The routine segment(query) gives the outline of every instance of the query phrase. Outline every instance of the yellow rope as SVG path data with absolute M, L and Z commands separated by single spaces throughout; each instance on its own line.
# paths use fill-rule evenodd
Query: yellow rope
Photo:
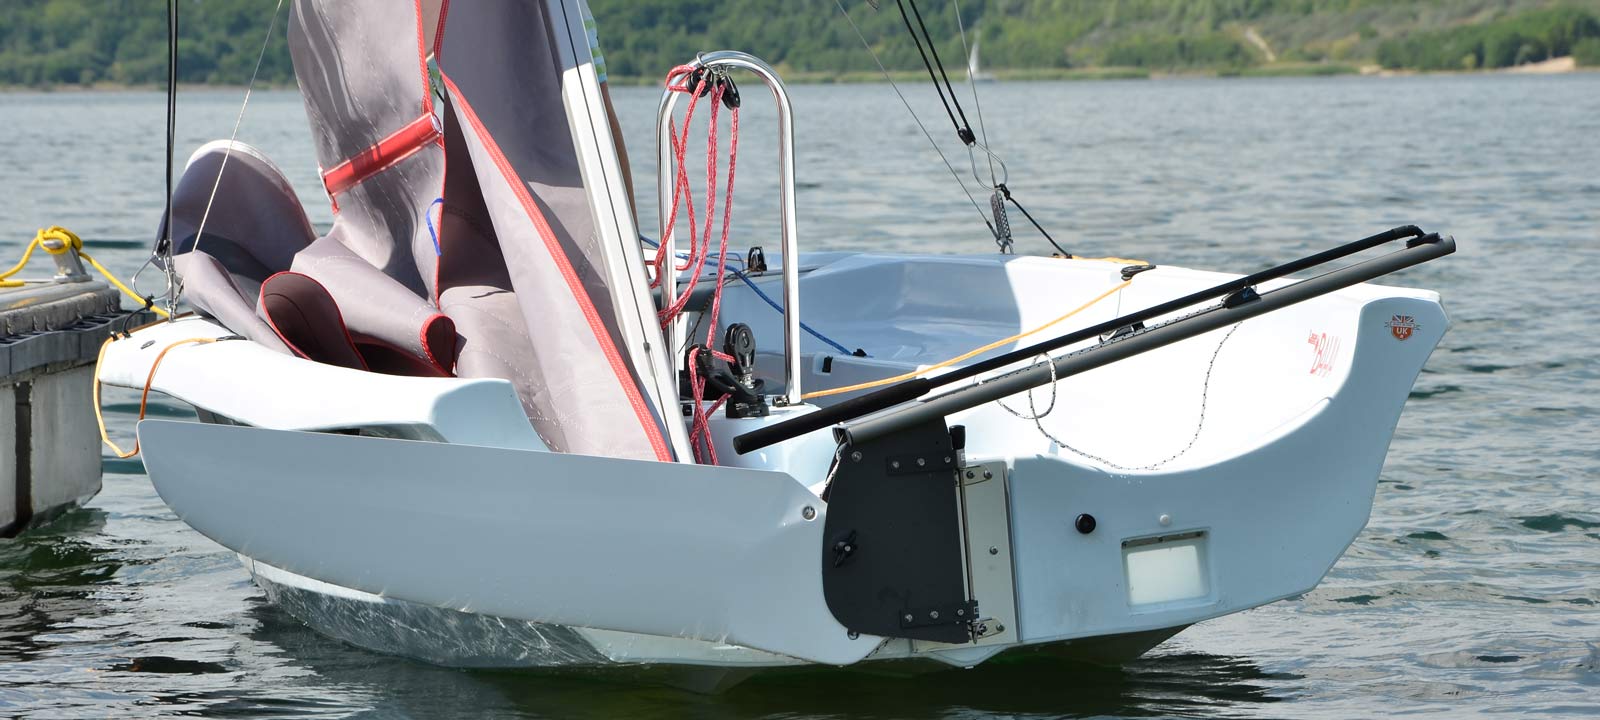
M 140 451 L 137 435 L 132 451 L 125 451 L 109 438 L 106 423 L 103 416 L 101 397 L 101 382 L 100 375 L 104 355 L 109 346 L 119 338 L 111 336 L 103 343 L 98 354 L 93 377 L 94 409 L 101 439 L 116 455 L 119 459 L 127 459 L 138 455 Z M 149 393 L 157 370 L 170 350 L 185 344 L 207 344 L 217 342 L 216 338 L 196 337 L 176 341 L 162 349 L 153 362 L 144 384 L 139 407 L 138 419 L 143 420 L 146 414 Z
M 1132 284 L 1130 279 L 1117 285 L 1082 305 L 1038 327 L 993 342 L 936 364 L 897 376 L 859 384 L 802 394 L 802 399 L 809 399 L 865 390 L 895 383 L 914 378 L 952 365 L 1042 331 L 1066 320 L 1125 288 Z M 1139 261 L 1123 261 L 1137 263 Z
M 0 287 L 19 287 L 25 284 L 21 281 L 15 281 L 7 279 L 25 268 L 35 250 L 43 244 L 37 235 L 27 246 L 19 262 L 11 268 L 0 274 Z
M 1095 261 L 1115 263 L 1125 265 L 1145 265 L 1150 264 L 1143 260 L 1107 256 L 1109 257 L 1102 257 L 1093 258 L 1083 257 L 1074 257 L 1069 259 L 1084 261 Z
M 83 250 L 83 241 L 79 236 L 59 226 L 39 230 L 34 238 L 25 249 L 19 262 L 11 268 L 0 274 L 0 287 L 19 287 L 25 285 L 23 281 L 12 280 L 8 279 L 26 267 L 36 249 L 42 248 L 51 255 L 59 255 L 74 251 L 81 259 L 86 261 L 112 285 L 138 302 L 142 307 L 146 301 L 120 280 L 108 269 Z M 153 306 L 148 309 L 165 318 L 170 316 L 165 310 Z

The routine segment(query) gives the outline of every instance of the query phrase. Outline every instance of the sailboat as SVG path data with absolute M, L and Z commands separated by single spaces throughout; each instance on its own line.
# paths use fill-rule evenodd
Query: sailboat
M 98 382 L 166 395 L 195 408 L 200 422 L 142 419 L 137 434 L 151 482 L 178 518 L 233 552 L 274 603 L 320 632 L 371 649 L 459 667 L 676 666 L 730 682 L 766 667 L 901 662 L 902 667 L 969 667 L 1006 653 L 1036 650 L 1110 660 L 1133 658 L 1193 624 L 1310 592 L 1365 526 L 1390 439 L 1415 378 L 1449 324 L 1436 293 L 1369 282 L 1454 252 L 1454 240 L 1407 225 L 1249 274 L 1229 274 L 1108 258 L 802 252 L 796 210 L 793 126 L 797 115 L 777 73 L 753 54 L 723 51 L 685 59 L 662 96 L 659 194 L 665 219 L 683 210 L 679 112 L 738 109 L 737 77 L 779 107 L 781 248 L 729 248 L 692 223 L 663 222 L 657 242 L 640 243 L 577 0 L 477 3 L 294 0 L 289 42 L 335 221 L 324 234 L 313 228 L 284 174 L 263 153 L 233 139 L 205 145 L 191 157 L 175 189 L 160 262 L 179 276 L 192 313 L 135 331 L 104 348 Z
M 971 82 L 982 83 L 989 83 L 996 82 L 995 76 L 991 73 L 984 72 L 980 70 L 979 49 L 981 34 L 975 33 L 967 64 L 968 77 Z

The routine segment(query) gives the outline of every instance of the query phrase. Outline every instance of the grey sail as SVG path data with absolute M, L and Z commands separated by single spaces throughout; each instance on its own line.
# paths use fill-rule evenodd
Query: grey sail
M 645 289 L 633 221 L 616 174 L 615 152 L 589 61 L 587 37 L 572 31 L 577 5 L 558 1 L 393 4 L 376 0 L 296 0 L 288 26 L 290 48 L 335 220 L 327 234 L 316 237 L 281 172 L 248 146 L 215 146 L 197 155 L 181 182 L 172 220 L 189 299 L 197 308 L 250 339 L 319 361 L 395 374 L 503 378 L 514 385 L 533 426 L 552 450 L 669 462 L 684 456 L 686 444 L 650 296 Z M 223 188 L 204 210 L 224 156 Z M 430 81 L 430 58 L 438 63 L 440 83 Z

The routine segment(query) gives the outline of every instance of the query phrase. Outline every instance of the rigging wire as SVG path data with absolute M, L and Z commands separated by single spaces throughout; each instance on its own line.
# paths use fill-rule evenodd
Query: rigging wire
M 968 121 L 950 82 L 933 40 L 914 1 L 910 4 L 921 32 L 920 36 L 912 26 L 910 18 L 907 13 L 905 0 L 896 0 L 902 18 L 915 43 L 929 75 L 952 123 L 956 128 L 958 137 L 967 147 L 977 142 Z M 935 75 L 935 65 L 938 69 L 938 76 Z M 928 61 L 930 52 L 932 56 L 932 62 Z M 942 76 L 944 85 L 939 85 Z M 950 112 L 953 103 L 955 112 Z M 958 113 L 961 120 L 955 119 Z M 924 38 L 927 46 L 924 50 Z
M 998 235 L 988 216 L 979 205 L 959 174 L 946 156 L 913 108 L 860 29 L 844 6 L 841 0 L 835 0 L 835 4 L 850 26 L 908 112 L 916 125 L 920 129 L 960 187 L 992 235 Z
M 150 255 L 131 278 L 132 294 L 144 298 L 148 307 L 153 301 L 153 296 L 140 296 L 137 289 L 139 279 L 144 271 L 154 265 L 158 265 L 165 275 L 166 283 L 166 317 L 176 315 L 176 299 L 177 277 L 171 262 L 173 244 L 171 224 L 174 191 L 173 176 L 176 139 L 176 107 L 178 40 L 178 13 L 177 0 L 167 0 L 167 63 L 165 163 L 165 214 L 157 242 Z
M 835 0 L 836 5 L 918 126 L 923 132 L 984 222 L 1003 254 L 1012 252 L 1009 222 L 1005 217 L 1004 204 L 1008 202 L 1015 206 L 1062 257 L 1073 258 L 1014 196 L 1009 188 L 1005 162 L 989 148 L 986 127 L 975 79 L 969 65 L 968 77 L 983 142 L 975 135 L 939 55 L 934 41 L 915 0 L 896 0 L 897 7 L 958 137 L 967 148 L 975 182 L 994 191 L 990 199 L 993 221 L 983 210 L 907 100 L 841 1 Z M 970 53 L 958 0 L 952 0 L 963 51 Z M 991 181 L 986 185 L 978 175 L 975 153 L 980 150 L 985 154 Z
M 174 189 L 174 161 L 176 141 L 178 38 L 178 0 L 168 0 L 168 53 L 167 86 L 166 151 L 165 163 L 166 219 L 160 251 L 170 258 L 173 243 L 171 223 Z M 174 286 L 169 280 L 169 292 Z
M 986 129 L 982 144 L 975 137 L 936 49 L 936 45 L 926 25 L 915 0 L 896 0 L 901 16 L 914 42 L 958 136 L 967 147 L 975 180 L 982 186 L 982 179 L 978 178 L 975 152 L 980 149 L 985 153 L 990 170 L 991 206 L 995 222 L 988 224 L 1003 254 L 1011 252 L 1009 221 L 1005 218 L 1004 203 L 1009 202 L 1017 208 L 1052 246 L 1064 257 L 1072 257 L 1015 198 L 1007 185 L 1008 173 L 1004 162 L 988 147 Z M 963 49 L 970 53 L 958 0 L 953 0 L 952 4 Z M 969 64 L 968 77 L 981 128 L 984 123 L 975 79 Z M 995 162 L 1000 164 L 1000 178 L 996 177 Z M 916 17 L 916 27 L 912 26 L 911 17 Z M 908 4 L 911 10 L 909 16 L 905 8 Z
M 985 120 L 975 77 L 973 64 L 970 60 L 973 48 L 969 47 L 967 42 L 961 8 L 959 0 L 952 0 L 952 5 L 964 54 L 969 58 L 968 67 L 968 83 L 972 94 L 979 126 L 979 137 L 986 150 L 989 142 L 987 136 Z M 991 187 L 999 185 L 995 175 L 994 158 L 993 153 L 987 155 Z M 974 44 L 978 41 L 975 36 Z
M 258 75 L 276 28 L 278 18 L 283 6 L 283 0 L 277 1 L 256 61 L 224 155 L 201 218 L 191 252 L 197 252 L 200 248 L 207 222 L 215 199 L 232 153 L 236 144 L 239 131 L 251 98 Z M 180 277 L 177 286 L 177 292 L 172 301 L 182 293 L 183 285 Z
M 997 192 L 1001 193 L 1006 201 L 1011 202 L 1054 248 L 1061 253 L 1063 257 L 1070 258 L 1074 257 L 1060 245 L 1053 238 L 1031 214 L 1013 196 L 1008 186 L 1003 182 L 997 185 Z

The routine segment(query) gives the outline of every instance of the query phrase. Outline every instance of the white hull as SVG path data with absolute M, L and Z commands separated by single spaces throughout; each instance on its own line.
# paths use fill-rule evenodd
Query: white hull
M 674 675 L 674 680 L 691 682 L 698 690 L 724 687 L 757 671 L 807 665 L 793 658 L 728 644 L 538 623 L 422 605 L 336 586 L 274 568 L 242 556 L 240 561 L 274 604 L 321 633 L 371 651 L 411 658 L 446 667 L 500 669 L 604 668 L 622 666 L 681 666 L 705 670 L 704 675 Z M 1032 648 L 1084 662 L 1113 663 L 1136 658 L 1184 628 L 1177 627 L 1129 635 L 1061 641 Z M 915 667 L 901 663 L 902 669 L 930 671 L 952 667 L 950 663 L 912 653 L 906 643 L 885 645 L 869 659 L 873 661 L 911 661 Z M 734 671 L 731 676 L 714 671 Z
M 725 469 L 548 453 L 519 417 L 509 386 L 498 381 L 420 380 L 331 368 L 230 341 L 173 352 L 153 384 L 236 428 L 147 421 L 140 426 L 150 474 L 162 496 L 185 521 L 240 555 L 272 598 L 315 628 L 362 646 L 448 665 L 483 667 L 661 664 L 743 669 L 917 659 L 933 666 L 972 666 L 1006 650 L 1107 640 L 1133 655 L 1190 624 L 1305 593 L 1314 588 L 1366 524 L 1389 439 L 1414 379 L 1448 324 L 1434 294 L 1361 285 L 1062 381 L 1045 429 L 1078 449 L 1063 449 L 1029 422 L 990 404 L 950 417 L 968 430 L 966 467 L 1002 480 L 965 482 L 968 577 L 993 632 L 969 644 L 952 645 L 850 634 L 823 604 L 820 559 L 828 504 L 818 497 L 835 445 L 826 429 L 741 457 L 726 446 L 734 435 L 808 410 L 782 407 L 767 419 L 713 421 Z M 847 344 L 873 347 L 877 358 L 856 358 L 806 344 L 804 387 L 812 391 L 897 374 L 1042 322 L 1116 285 L 1118 264 L 1037 258 L 863 257 L 823 258 L 804 277 L 807 322 Z M 1027 342 L 1087 326 L 1226 279 L 1218 274 L 1164 268 L 1142 274 L 1118 296 Z M 141 386 L 153 354 L 173 340 L 223 329 L 189 320 L 144 330 L 109 351 L 103 376 L 115 384 Z M 735 285 L 724 298 L 724 322 L 749 322 L 761 338 L 777 337 L 778 315 Z M 382 421 L 359 419 L 359 410 L 382 402 Z M 1404 340 L 1390 325 L 1398 315 L 1415 325 Z M 1080 513 L 1098 520 L 1088 535 L 1073 529 Z M 275 377 L 272 388 L 233 381 L 238 377 Z

